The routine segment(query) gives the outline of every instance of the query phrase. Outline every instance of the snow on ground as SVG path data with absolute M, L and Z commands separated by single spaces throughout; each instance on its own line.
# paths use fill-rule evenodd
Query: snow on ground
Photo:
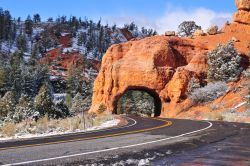
M 66 36 L 72 34 L 70 33 L 61 33 L 61 36 Z
M 67 134 L 76 133 L 85 132 L 90 131 L 99 130 L 116 126 L 119 124 L 120 120 L 118 119 L 114 119 L 105 122 L 98 126 L 91 127 L 84 130 L 79 130 L 79 129 L 74 132 L 69 131 L 63 132 L 57 131 L 41 134 L 26 134 L 22 135 L 22 133 L 18 133 L 13 137 L 0 138 L 0 142 L 2 142 L 15 139 L 22 139 L 42 137 L 51 136 Z
M 234 109 L 236 109 L 246 104 L 247 104 L 247 102 L 244 102 L 240 103 L 233 108 Z
M 61 100 L 65 101 L 66 95 L 68 94 L 64 93 L 54 93 L 53 96 L 55 101 L 60 101 Z

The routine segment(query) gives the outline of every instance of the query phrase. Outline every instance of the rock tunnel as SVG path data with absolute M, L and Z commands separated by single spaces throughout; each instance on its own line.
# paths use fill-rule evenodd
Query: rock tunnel
M 190 40 L 181 40 L 178 38 L 171 38 L 164 36 L 157 36 L 153 37 L 147 38 L 141 40 L 137 40 L 111 46 L 107 51 L 102 60 L 101 68 L 97 77 L 94 83 L 92 102 L 89 112 L 93 112 L 97 113 L 100 105 L 105 105 L 108 112 L 116 113 L 117 101 L 127 90 L 138 90 L 146 92 L 154 98 L 155 112 L 155 116 L 169 117 L 173 117 L 178 113 L 178 109 L 176 107 L 176 103 L 180 104 L 185 97 L 187 85 L 189 81 L 195 73 L 206 71 L 206 58 L 202 56 L 206 50 L 198 45 L 194 45 Z M 167 113 L 171 113 L 171 115 L 167 115 Z
M 154 109 L 153 113 L 154 117 L 157 117 L 161 115 L 161 113 L 162 105 L 161 100 L 158 94 L 153 90 L 146 87 L 130 87 L 126 89 L 123 94 L 120 95 L 114 102 L 115 102 L 114 105 L 115 106 L 113 114 L 118 114 L 117 109 L 118 105 L 118 101 L 128 92 L 140 92 L 148 94 L 153 100 L 153 105 Z

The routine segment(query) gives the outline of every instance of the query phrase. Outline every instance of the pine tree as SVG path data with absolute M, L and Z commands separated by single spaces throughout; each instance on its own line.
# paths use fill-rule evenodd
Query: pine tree
M 33 20 L 32 22 L 31 18 L 29 14 L 27 18 L 25 21 L 25 32 L 30 38 L 33 32 Z
M 47 114 L 51 117 L 53 117 L 54 113 L 54 105 L 52 101 L 52 95 L 50 89 L 48 85 L 43 85 L 40 89 L 38 94 L 37 95 L 34 100 L 34 106 L 35 110 L 36 110 L 41 114 L 39 115 L 44 116 L 46 114 Z
M 10 81 L 10 77 L 9 74 L 11 70 L 9 66 L 1 66 L 0 69 L 0 97 L 4 95 L 9 89 L 10 91 L 11 86 L 12 86 Z
M 41 19 L 39 14 L 35 14 L 33 17 L 33 22 L 36 24 L 41 22 Z
M 23 51 L 21 52 L 26 52 L 27 50 L 27 40 L 25 35 L 21 34 L 17 37 L 17 41 L 16 42 L 18 50 Z
M 9 73 L 11 84 L 12 85 L 11 89 L 15 94 L 16 99 L 18 99 L 20 97 L 21 93 L 21 84 L 20 84 L 22 80 L 21 71 L 21 65 L 23 62 L 23 53 L 21 52 L 16 52 L 12 55 L 10 63 L 11 67 L 11 72 Z
M 22 94 L 20 98 L 18 103 L 15 108 L 15 112 L 13 116 L 13 120 L 16 122 L 21 122 L 21 121 L 29 118 L 33 118 L 35 116 L 39 116 L 39 113 L 35 111 L 34 111 L 32 103 L 30 100 L 31 99 L 27 96 Z
M 83 111 L 82 104 L 83 106 L 83 98 L 81 94 L 79 93 L 77 93 L 74 98 L 73 101 L 72 107 L 71 108 L 71 112 L 75 113 L 79 113 L 79 112 Z
M 9 92 L 6 92 L 4 96 L 0 99 L 0 116 L 1 118 L 5 117 L 10 113 L 14 113 L 15 109 L 15 96 L 13 92 L 11 91 L 7 91 Z
M 38 60 L 40 51 L 39 48 L 39 43 L 35 43 L 32 48 L 31 57 L 30 55 L 29 64 L 31 65 L 35 65 L 36 61 Z
M 53 118 L 57 119 L 60 118 L 64 118 L 70 115 L 69 110 L 66 104 L 65 104 L 63 100 L 61 100 L 55 104 L 55 109 L 54 113 Z
M 34 97 L 34 94 L 36 94 L 36 87 L 34 77 L 34 71 L 33 73 L 34 68 L 33 67 L 23 66 L 21 69 L 21 76 L 22 78 L 20 83 L 21 85 L 21 93 L 30 97 Z
M 73 96 L 77 94 L 78 92 L 81 93 L 82 91 L 82 75 L 81 77 L 82 71 L 82 66 L 80 66 L 72 65 L 69 70 L 68 72 L 68 76 L 66 84 L 67 84 L 67 89 L 68 93 L 69 93 Z

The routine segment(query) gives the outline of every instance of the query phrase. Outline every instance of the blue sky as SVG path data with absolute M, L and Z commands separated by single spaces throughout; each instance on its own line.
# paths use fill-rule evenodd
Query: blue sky
M 20 16 L 24 19 L 28 14 L 32 15 L 38 13 L 41 15 L 42 19 L 46 19 L 51 16 L 54 17 L 64 15 L 68 16 L 73 15 L 80 17 L 88 16 L 86 17 L 96 20 L 102 17 L 103 23 L 116 23 L 121 25 L 127 22 L 134 21 L 140 26 L 144 26 L 151 27 L 160 31 L 164 28 L 176 28 L 177 22 L 178 24 L 183 16 L 186 19 L 193 19 L 187 16 L 194 17 L 194 21 L 200 22 L 206 26 L 209 24 L 204 22 L 205 16 L 210 20 L 223 20 L 229 19 L 229 17 L 236 9 L 235 4 L 235 0 L 164 0 L 70 0 L 72 1 L 66 0 L 0 0 L 0 7 L 11 12 L 12 16 L 16 17 Z M 174 21 L 173 25 L 169 26 L 165 25 L 167 21 Z M 164 23 L 164 27 L 160 28 L 161 25 Z M 173 18 L 169 19 L 168 15 Z M 202 16 L 200 19 L 198 15 Z M 174 18 L 177 18 L 176 22 Z

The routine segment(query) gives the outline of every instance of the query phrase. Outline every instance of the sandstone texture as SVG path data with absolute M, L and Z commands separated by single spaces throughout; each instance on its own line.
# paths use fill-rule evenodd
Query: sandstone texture
M 239 11 L 240 10 L 250 10 L 250 1 L 248 0 L 236 0 L 236 5 Z
M 235 22 L 242 23 L 250 25 L 250 0 L 236 0 L 236 3 L 238 10 L 233 16 L 233 19 Z
M 215 35 L 197 35 L 194 39 L 188 38 L 182 38 L 174 36 L 164 36 L 166 35 L 150 37 L 139 40 L 135 40 L 124 43 L 111 46 L 107 51 L 103 58 L 100 71 L 95 81 L 91 108 L 88 112 L 98 112 L 99 105 L 105 105 L 110 112 L 116 113 L 116 107 L 118 99 L 128 90 L 140 90 L 148 92 L 160 100 L 160 117 L 177 117 L 177 115 L 182 113 L 190 108 L 192 104 L 187 95 L 188 83 L 193 77 L 198 80 L 203 81 L 202 78 L 206 77 L 208 68 L 207 63 L 207 53 L 216 48 L 220 44 L 225 44 L 233 38 L 236 39 L 234 44 L 239 53 L 244 56 L 248 53 L 250 46 L 250 26 L 247 24 L 243 24 L 236 22 L 229 24 L 225 24 L 224 28 L 219 31 L 222 32 Z M 238 1 L 239 6 L 247 1 Z M 243 9 L 247 8 L 245 4 Z
M 104 55 L 100 72 L 94 84 L 93 101 L 91 111 L 96 111 L 102 103 L 107 106 L 107 110 L 111 111 L 115 111 L 116 103 L 117 101 L 126 90 L 135 89 L 149 91 L 158 95 L 164 105 L 164 101 L 168 101 L 167 104 L 171 102 L 177 103 L 186 98 L 185 94 L 188 83 L 192 76 L 207 69 L 203 69 L 207 65 L 197 65 L 197 59 L 191 60 L 195 57 L 205 54 L 206 50 L 203 46 L 194 45 L 192 41 L 188 39 L 184 40 L 177 37 L 157 36 L 136 41 L 132 41 L 122 44 L 114 45 L 108 49 L 107 53 Z

